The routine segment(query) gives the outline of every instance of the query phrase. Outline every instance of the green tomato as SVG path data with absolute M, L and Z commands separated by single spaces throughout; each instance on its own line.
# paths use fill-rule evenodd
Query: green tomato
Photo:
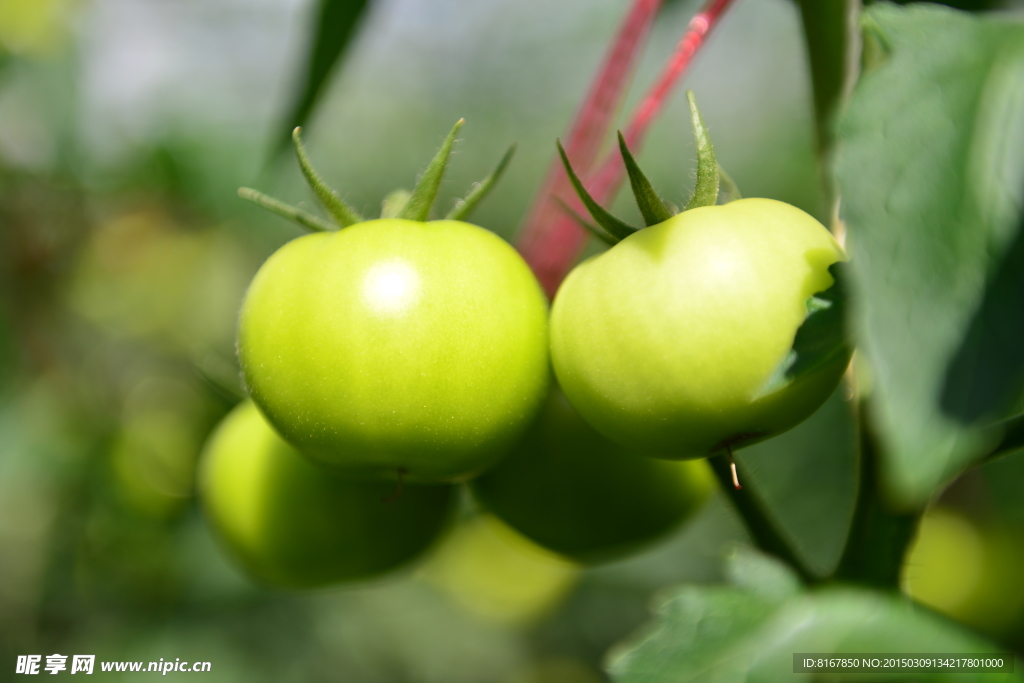
M 307 455 L 360 476 L 377 477 L 405 473 L 413 481 L 433 482 L 466 479 L 490 467 L 516 442 L 542 403 L 549 383 L 546 298 L 528 266 L 508 244 L 487 230 L 457 221 L 414 222 L 395 218 L 364 222 L 336 232 L 310 234 L 290 242 L 271 256 L 254 278 L 243 305 L 239 329 L 239 355 L 250 394 L 281 434 Z
M 506 459 L 470 484 L 477 499 L 501 519 L 539 545 L 576 560 L 591 562 L 613 559 L 632 552 L 668 533 L 698 509 L 714 486 L 713 476 L 704 461 L 673 462 L 652 459 L 617 445 L 593 430 L 576 412 L 561 392 L 556 389 L 526 437 Z
M 421 554 L 437 539 L 451 517 L 454 499 L 452 486 L 404 486 L 397 496 L 393 482 L 353 482 L 322 466 L 309 462 L 278 436 L 251 402 L 244 402 L 225 418 L 206 445 L 200 469 L 199 490 L 203 511 L 221 541 L 251 576 L 268 585 L 291 588 L 306 588 L 373 576 L 397 568 Z
M 1004 527 L 995 519 L 973 519 L 954 509 L 938 507 L 929 510 L 922 518 L 916 536 L 905 557 L 901 575 L 902 588 L 911 598 L 935 610 L 991 636 L 1002 639 L 1019 627 L 1024 617 L 1024 588 L 1020 580 L 1020 568 L 1024 562 L 1024 548 L 1021 543 L 1020 530 Z
M 551 357 L 561 387 L 585 419 L 604 435 L 638 451 L 669 458 L 696 458 L 761 441 L 791 428 L 813 413 L 833 392 L 849 360 L 846 356 L 825 364 L 776 391 L 764 389 L 791 348 L 797 331 L 807 315 L 806 300 L 834 283 L 827 267 L 846 258 L 841 246 L 817 220 L 793 206 L 769 199 L 743 199 L 719 206 L 697 208 L 683 212 L 662 223 L 634 233 L 603 254 L 586 261 L 571 272 L 554 299 L 551 320 Z

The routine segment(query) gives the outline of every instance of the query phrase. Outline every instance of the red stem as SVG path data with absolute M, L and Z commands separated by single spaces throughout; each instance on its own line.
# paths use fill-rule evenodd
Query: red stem
M 709 0 L 704 9 L 691 20 L 687 30 L 658 80 L 634 112 L 632 119 L 623 135 L 632 152 L 638 152 L 650 125 L 660 112 L 673 88 L 685 71 L 717 21 L 734 0 Z M 603 203 L 612 198 L 624 179 L 624 167 L 620 154 L 611 154 L 592 177 L 592 194 L 597 201 Z
M 591 178 L 587 185 L 596 200 L 604 204 L 617 190 L 625 177 L 621 157 L 614 151 L 595 174 L 590 172 L 596 152 L 609 126 L 614 102 L 624 87 L 626 74 L 630 71 L 660 1 L 637 0 L 626 19 L 613 47 L 600 71 L 569 136 L 571 143 L 586 130 L 586 145 L 577 150 L 567 146 L 567 152 L 578 172 Z M 552 297 L 587 242 L 588 234 L 554 201 L 557 196 L 573 207 L 578 204 L 557 157 L 520 233 L 517 244 L 520 251 L 531 266 L 548 295 Z M 636 151 L 650 125 L 660 112 L 672 90 L 711 31 L 733 0 L 708 0 L 703 9 L 690 21 L 688 28 L 659 78 L 634 112 L 624 135 L 630 147 Z M 609 106 L 598 114 L 593 110 L 599 102 Z M 628 62 L 615 69 L 616 59 L 624 59 Z
M 592 170 L 601 144 L 608 134 L 614 113 L 663 0 L 636 0 L 624 20 L 583 102 L 566 139 L 565 150 L 577 170 L 585 174 Z M 516 240 L 518 248 L 538 276 L 548 295 L 552 296 L 568 269 L 561 264 L 571 264 L 578 255 L 580 239 L 574 233 L 580 230 L 559 205 L 555 198 L 574 199 L 568 179 L 556 155 Z

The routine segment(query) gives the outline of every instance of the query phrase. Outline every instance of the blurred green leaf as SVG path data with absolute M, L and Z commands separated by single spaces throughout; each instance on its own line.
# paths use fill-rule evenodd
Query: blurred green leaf
M 842 399 L 847 387 L 841 385 L 821 408 L 803 423 L 782 435 L 736 452 L 744 488 L 750 490 L 766 517 L 810 571 L 817 576 L 829 575 L 840 559 L 854 513 L 857 489 L 857 453 L 856 434 L 851 403 Z
M 719 586 L 700 587 L 689 586 L 679 589 L 657 609 L 655 624 L 623 651 L 612 655 L 608 668 L 611 678 L 618 683 L 671 683 L 743 681 L 755 654 L 749 643 L 761 627 L 779 607 L 779 603 L 738 588 Z
M 990 278 L 983 301 L 972 317 L 962 343 L 947 370 L 941 401 L 943 410 L 968 424 L 976 423 L 990 417 L 998 419 L 1024 412 L 1024 282 L 1024 215 L 1022 215 L 1014 241 L 998 267 Z M 1020 185 L 1024 191 L 1024 178 Z M 1019 111 L 1024 114 L 1024 105 Z
M 1024 524 L 1024 498 L 1019 494 L 1024 486 L 1024 446 L 1019 449 L 1008 453 L 1005 456 L 987 463 L 980 470 L 984 478 L 990 498 L 1001 518 L 1012 521 L 1017 524 Z
M 278 153 L 290 144 L 292 132 L 295 127 L 302 126 L 307 122 L 336 64 L 355 34 L 355 28 L 366 10 L 369 0 L 319 0 L 310 48 L 305 67 L 305 77 L 286 118 L 276 148 Z
M 1000 5 L 1002 0 L 927 0 L 935 3 L 959 9 L 971 11 L 982 11 L 995 8 Z M 918 2 L 921 0 L 892 0 L 901 5 L 913 2 Z
M 849 44 L 851 40 L 852 16 L 857 4 L 852 0 L 797 0 L 801 13 L 804 38 L 807 45 L 808 59 L 811 75 L 819 152 L 831 147 L 835 115 L 840 105 L 847 77 Z
M 882 444 L 882 477 L 888 495 L 901 507 L 923 504 L 939 484 L 956 474 L 999 439 L 999 429 L 984 429 L 984 421 L 998 421 L 1016 402 L 1024 370 L 1024 346 L 1012 337 L 1020 325 L 1021 285 L 1012 277 L 1024 264 L 1019 235 L 1024 169 L 1024 25 L 973 16 L 938 7 L 877 5 L 866 12 L 866 18 L 892 48 L 888 60 L 861 78 L 839 130 L 840 154 L 837 171 L 849 235 L 854 333 L 871 369 L 873 386 L 869 404 Z
M 757 659 L 753 661 L 745 680 L 751 683 L 774 682 L 791 673 L 794 652 L 860 653 L 878 652 L 995 653 L 1000 649 L 959 626 L 940 618 L 900 596 L 850 588 L 833 588 L 803 596 L 788 603 L 761 629 L 756 647 Z M 919 683 L 946 681 L 1017 681 L 1020 677 L 1009 673 L 981 673 L 943 672 L 942 673 L 858 674 L 857 680 L 911 681 Z M 816 680 L 811 674 L 805 674 L 804 680 Z
M 687 586 L 676 590 L 660 607 L 654 625 L 610 660 L 609 672 L 616 683 L 759 682 L 773 683 L 782 680 L 822 680 L 821 676 L 793 674 L 793 654 L 799 652 L 832 653 L 902 652 L 995 653 L 999 648 L 897 596 L 859 589 L 836 587 L 799 595 L 786 600 L 773 600 L 740 588 Z M 923 683 L 946 681 L 1016 681 L 1021 679 L 1010 673 L 889 673 L 881 674 L 856 674 L 857 680 L 902 680 Z
M 790 567 L 778 559 L 745 545 L 738 545 L 726 555 L 724 566 L 724 574 L 728 582 L 735 586 L 746 590 L 771 602 L 780 602 L 797 594 L 803 589 L 799 578 Z
M 988 457 L 994 460 L 1019 450 L 1024 449 L 1024 413 L 1015 417 L 1003 424 L 1005 431 L 1002 441 L 1000 442 Z

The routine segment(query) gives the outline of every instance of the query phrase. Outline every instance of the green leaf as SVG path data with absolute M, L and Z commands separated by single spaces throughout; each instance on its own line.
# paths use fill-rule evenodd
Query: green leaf
M 846 328 L 847 302 L 845 263 L 837 262 L 828 267 L 835 283 L 828 289 L 815 294 L 806 301 L 807 317 L 796 333 L 792 347 L 775 372 L 760 391 L 760 397 L 782 389 L 801 377 L 810 373 L 842 356 L 850 358 L 852 350 Z
M 982 303 L 971 318 L 962 342 L 947 369 L 940 404 L 944 412 L 968 424 L 1015 415 L 1024 411 L 1024 329 L 1024 223 L 1020 223 L 1013 243 L 1000 264 L 991 275 Z
M 251 188 L 241 187 L 238 191 L 239 196 L 313 231 L 334 231 L 338 227 L 304 211 Z
M 355 28 L 368 7 L 368 0 L 319 0 L 310 51 L 305 64 L 305 77 L 287 116 L 277 148 L 281 150 L 287 145 L 292 131 L 306 123 L 321 94 L 328 79 L 355 33 Z
M 826 403 L 800 425 L 774 438 L 745 448 L 735 453 L 744 490 L 749 492 L 763 515 L 794 554 L 813 576 L 820 578 L 831 574 L 841 558 L 856 507 L 857 489 L 857 435 L 852 402 L 845 399 L 848 388 L 841 384 Z
M 314 169 L 307 155 L 301 140 L 301 127 L 296 127 L 293 131 L 292 136 L 297 158 L 304 177 L 318 199 L 324 207 L 333 217 L 341 228 L 363 221 L 362 217 L 335 194 Z
M 756 654 L 748 642 L 769 619 L 779 606 L 778 602 L 737 588 L 714 586 L 704 587 L 688 586 L 677 590 L 657 608 L 655 622 L 638 639 L 610 652 L 607 669 L 612 679 L 618 683 L 711 683 L 742 682 Z
M 417 221 L 427 221 L 438 191 L 458 132 L 464 123 L 464 119 L 459 119 L 455 124 L 419 180 L 398 216 L 400 218 Z
M 620 151 L 628 174 L 635 199 L 647 226 L 655 225 L 665 221 L 672 217 L 664 202 L 656 192 L 648 179 L 639 167 L 635 159 L 631 153 L 620 130 L 618 136 Z
M 804 595 L 785 604 L 763 627 L 757 635 L 757 659 L 750 667 L 745 680 L 751 683 L 775 683 L 788 677 L 797 678 L 792 673 L 795 653 L 827 653 L 846 654 L 886 652 L 893 653 L 999 653 L 1000 648 L 958 625 L 941 618 L 897 595 L 852 588 L 839 587 Z M 1012 673 L 979 673 L 943 671 L 927 673 L 908 673 L 856 674 L 856 680 L 904 681 L 918 683 L 960 682 L 969 683 L 1019 681 L 1020 677 Z M 812 674 L 803 674 L 803 680 L 822 680 Z M 851 676 L 836 679 L 849 681 Z
M 464 220 L 475 208 L 478 203 L 486 196 L 501 177 L 511 160 L 516 148 L 514 143 L 509 148 L 493 172 L 482 181 L 476 185 L 464 199 L 458 201 L 451 211 L 447 214 L 446 219 L 451 220 Z
M 793 680 L 851 680 L 844 677 L 793 673 L 794 653 L 996 653 L 1001 650 L 964 629 L 933 614 L 896 595 L 843 587 L 798 594 L 782 600 L 738 588 L 688 586 L 676 590 L 660 605 L 654 624 L 637 638 L 612 652 L 607 670 L 616 683 L 772 683 Z M 919 683 L 1019 681 L 1020 677 L 1010 673 L 968 673 L 945 671 L 938 673 L 912 673 L 856 674 L 856 680 L 915 681 Z
M 588 192 L 575 172 L 561 143 L 558 139 L 556 145 L 567 174 L 578 196 L 598 225 L 618 240 L 622 240 L 638 230 L 625 223 L 611 214 L 598 204 Z
M 719 188 L 719 169 L 711 139 L 697 106 L 692 90 L 687 90 L 687 97 L 690 109 L 697 155 L 697 169 L 695 187 L 691 198 L 685 207 L 683 211 L 704 206 L 712 206 L 717 203 Z
M 884 3 L 868 9 L 866 19 L 887 49 L 889 57 L 860 79 L 840 126 L 837 176 L 843 196 L 842 212 L 849 234 L 853 331 L 873 379 L 868 405 L 881 445 L 881 472 L 888 497 L 907 509 L 924 503 L 938 486 L 957 474 L 999 441 L 1001 427 L 992 426 L 1019 406 L 1024 368 L 1024 344 L 1020 343 L 1022 293 L 1020 273 L 1024 272 L 1021 211 L 1024 193 L 1024 25 L 992 17 L 978 17 L 928 5 L 899 8 Z
M 729 550 L 725 558 L 723 573 L 728 583 L 774 603 L 781 602 L 801 592 L 803 586 L 798 575 L 785 563 L 748 545 L 737 545 Z

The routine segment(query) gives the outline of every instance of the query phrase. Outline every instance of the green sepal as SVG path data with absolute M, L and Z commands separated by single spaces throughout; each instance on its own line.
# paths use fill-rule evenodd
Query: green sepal
M 743 198 L 738 187 L 738 186 L 721 165 L 718 165 L 718 173 L 720 182 L 719 203 L 724 204 Z
M 429 220 L 429 215 L 437 194 L 458 132 L 465 120 L 460 118 L 455 124 L 446 138 L 441 147 L 424 172 L 397 218 L 424 222 Z
M 598 225 L 619 241 L 639 230 L 615 217 L 600 206 L 587 191 L 572 167 L 560 140 L 555 141 L 565 169 L 578 196 Z
M 411 197 L 411 192 L 404 189 L 397 189 L 388 194 L 382 202 L 382 206 L 381 219 L 397 218 L 401 213 Z
M 603 242 L 610 246 L 617 244 L 620 240 L 610 235 L 599 227 L 588 221 L 561 199 L 556 197 L 555 199 L 561 206 L 578 224 Z
M 846 262 L 836 262 L 828 268 L 834 280 L 833 285 L 824 291 L 816 293 L 806 301 L 807 316 L 796 333 L 792 346 L 771 377 L 758 393 L 758 398 L 777 391 L 826 364 L 842 356 L 849 358 L 853 351 L 846 325 L 847 307 Z
M 635 159 L 631 153 L 620 130 L 618 136 L 620 150 L 637 204 L 647 226 L 655 225 L 663 222 L 672 217 L 664 202 L 657 193 L 648 179 L 639 167 Z
M 486 196 L 501 177 L 515 152 L 516 145 L 512 144 L 506 152 L 493 172 L 473 188 L 464 199 L 459 200 L 445 218 L 449 220 L 464 220 L 475 208 L 478 203 Z
M 692 90 L 687 90 L 686 94 L 690 108 L 697 156 L 697 166 L 696 181 L 692 197 L 684 208 L 684 211 L 699 207 L 712 206 L 717 203 L 719 188 L 719 169 L 711 140 L 698 109 Z
M 304 211 L 251 188 L 241 187 L 238 191 L 239 196 L 313 231 L 332 231 L 337 230 L 337 226 Z
M 340 227 L 344 228 L 364 220 L 357 212 L 336 195 L 334 191 L 328 186 L 314 169 L 309 159 L 301 140 L 301 126 L 293 129 L 292 137 L 299 165 L 306 180 L 313 192 L 324 207 L 331 215 Z

